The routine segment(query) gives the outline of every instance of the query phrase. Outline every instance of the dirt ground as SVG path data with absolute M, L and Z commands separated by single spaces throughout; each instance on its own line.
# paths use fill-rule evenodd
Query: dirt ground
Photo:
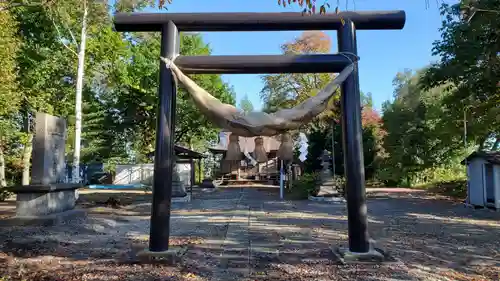
M 170 243 L 184 250 L 181 260 L 173 266 L 159 264 L 146 266 L 137 260 L 137 252 L 147 247 L 151 194 L 142 192 L 81 191 L 78 207 L 88 211 L 87 219 L 51 227 L 0 227 L 0 280 L 274 280 L 386 280 L 500 280 L 500 212 L 465 208 L 458 202 L 420 192 L 402 189 L 378 189 L 369 193 L 368 207 L 369 231 L 377 246 L 386 251 L 390 257 L 390 262 L 379 264 L 343 265 L 330 249 L 347 245 L 347 210 L 343 204 L 305 201 L 280 201 L 275 189 L 233 188 L 207 193 L 196 190 L 190 203 L 173 203 L 170 225 L 171 235 Z M 0 218 L 12 216 L 15 201 L 0 202 Z

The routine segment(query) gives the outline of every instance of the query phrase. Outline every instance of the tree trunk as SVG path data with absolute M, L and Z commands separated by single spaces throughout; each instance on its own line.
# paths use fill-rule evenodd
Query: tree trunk
M 25 144 L 23 152 L 22 161 L 23 165 L 22 180 L 22 185 L 29 185 L 30 181 L 30 163 L 33 145 L 32 143 L 34 135 L 32 133 L 28 133 L 28 138 Z
M 87 18 L 88 11 L 86 1 L 84 1 L 84 10 L 82 22 L 81 38 L 78 50 L 78 60 L 77 81 L 76 85 L 75 120 L 75 139 L 73 161 L 72 180 L 75 184 L 80 182 L 80 153 L 81 141 L 82 119 L 82 93 L 84 73 L 85 54 L 86 40 Z
M 0 188 L 2 187 L 6 187 L 7 185 L 5 175 L 5 161 L 3 151 L 3 149 L 0 145 Z

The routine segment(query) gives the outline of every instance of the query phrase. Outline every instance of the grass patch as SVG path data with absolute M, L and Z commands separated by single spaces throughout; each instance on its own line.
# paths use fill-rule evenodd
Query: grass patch
M 429 191 L 434 193 L 452 197 L 460 199 L 465 199 L 467 195 L 467 180 L 455 180 L 453 181 L 449 181 L 436 183 L 428 185 L 422 186 L 419 188 L 425 189 Z

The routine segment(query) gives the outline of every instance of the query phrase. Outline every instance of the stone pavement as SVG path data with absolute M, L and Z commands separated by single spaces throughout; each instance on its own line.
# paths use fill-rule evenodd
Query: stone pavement
M 328 203 L 305 201 L 280 201 L 277 193 L 267 193 L 250 188 L 228 188 L 213 194 L 201 196 L 205 204 L 219 205 L 224 200 L 230 208 L 231 217 L 227 217 L 227 231 L 222 237 L 212 280 L 393 280 L 449 280 L 440 278 L 449 267 L 455 267 L 473 255 L 482 262 L 490 264 L 496 253 L 488 247 L 497 247 L 499 243 L 474 235 L 486 231 L 499 233 L 500 214 L 485 212 L 474 212 L 455 203 L 430 200 L 417 193 L 414 195 L 397 190 L 391 194 L 390 190 L 382 190 L 368 201 L 370 234 L 377 239 L 378 244 L 393 258 L 393 262 L 375 266 L 344 267 L 331 251 L 331 247 L 348 246 L 346 206 L 341 203 Z M 471 230 L 464 224 L 455 224 L 453 220 L 470 221 Z M 470 273 L 477 269 L 463 267 L 457 270 Z M 469 245 L 472 243 L 477 246 L 466 248 L 458 245 Z M 485 248 L 481 247 L 485 243 L 494 243 Z M 444 226 L 441 221 L 447 222 Z M 460 272 L 452 274 L 464 274 Z
M 221 238 L 215 272 L 213 280 L 242 280 L 251 276 L 270 275 L 269 266 L 273 264 L 296 264 L 306 262 L 336 263 L 336 259 L 329 249 L 329 244 L 313 237 L 319 234 L 314 228 L 333 220 L 325 213 L 321 216 L 312 212 L 320 208 L 330 213 L 337 212 L 338 221 L 334 221 L 346 227 L 342 214 L 345 208 L 342 204 L 315 204 L 311 202 L 289 202 L 279 200 L 278 195 L 267 193 L 250 188 L 229 188 L 213 194 L 203 194 L 203 203 L 218 205 L 223 201 L 228 206 L 232 206 L 230 211 L 231 215 L 227 218 L 227 232 Z M 214 247 L 209 251 L 213 253 Z

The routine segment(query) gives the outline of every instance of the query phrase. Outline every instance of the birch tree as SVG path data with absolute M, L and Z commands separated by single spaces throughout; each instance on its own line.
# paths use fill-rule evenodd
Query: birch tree
M 4 154 L 4 149 L 13 130 L 11 122 L 11 116 L 16 113 L 19 104 L 20 96 L 17 92 L 16 74 L 17 76 L 16 51 L 19 45 L 15 21 L 9 12 L 7 11 L 0 14 L 0 101 L 0 188 L 6 187 L 7 183 L 5 169 L 6 171 L 6 164 Z M 1 2 L 0 9 L 4 6 Z M 0 199 L 2 192 L 0 189 Z
M 77 70 L 76 76 L 74 112 L 75 119 L 73 140 L 74 138 L 72 165 L 72 181 L 76 183 L 80 182 L 80 155 L 82 138 L 82 124 L 83 120 L 82 111 L 82 100 L 85 78 L 84 80 L 86 63 L 85 59 L 86 51 L 87 39 L 89 35 L 89 26 L 92 26 L 96 32 L 103 23 L 109 22 L 109 17 L 107 13 L 107 3 L 101 1 L 91 0 L 85 0 L 83 1 L 60 1 L 60 3 L 55 4 L 50 7 L 50 12 L 53 18 L 53 24 L 58 33 L 60 43 L 72 53 L 77 60 Z M 75 35 L 75 34 L 79 35 L 79 41 Z M 78 7 L 77 11 L 74 7 Z
M 76 84 L 75 117 L 75 142 L 74 147 L 72 177 L 72 181 L 76 183 L 80 182 L 80 152 L 81 142 L 82 120 L 82 93 L 84 73 L 85 59 L 85 52 L 87 32 L 87 20 L 88 12 L 87 1 L 85 0 L 81 2 L 83 2 L 83 9 L 82 22 L 80 36 L 80 41 L 77 46 L 78 54 L 77 52 L 78 60 L 77 80 Z

